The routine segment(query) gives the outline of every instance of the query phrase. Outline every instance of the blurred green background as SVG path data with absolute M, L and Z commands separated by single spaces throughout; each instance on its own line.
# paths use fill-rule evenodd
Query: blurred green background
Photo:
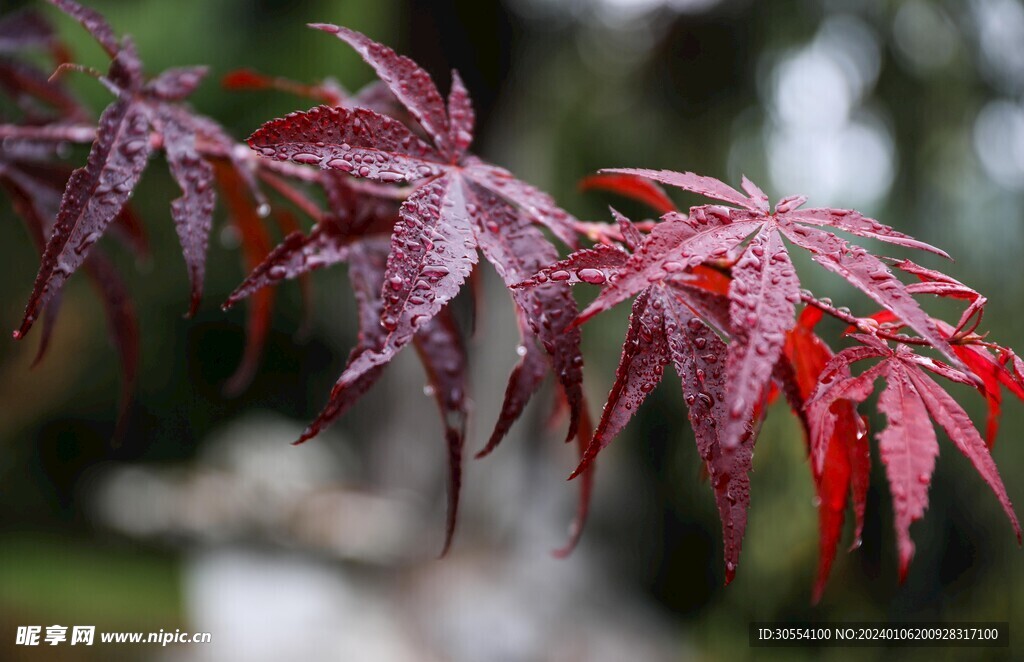
M 908 659 L 997 659 L 1024 650 L 1023 559 L 994 497 L 944 437 L 926 518 L 911 529 L 918 549 L 905 585 L 897 585 L 889 493 L 880 466 L 874 467 L 862 548 L 838 557 L 821 605 L 808 603 L 817 560 L 817 524 L 810 473 L 797 423 L 781 404 L 772 410 L 756 448 L 749 527 L 737 579 L 724 588 L 719 525 L 710 487 L 703 483 L 677 380 L 668 377 L 602 459 L 592 519 L 577 554 L 562 562 L 549 558 L 573 512 L 572 455 L 544 425 L 551 390 L 545 391 L 494 456 L 467 465 L 464 515 L 451 557 L 437 561 L 443 516 L 443 442 L 415 360 L 404 355 L 359 406 L 319 439 L 297 449 L 287 444 L 320 409 L 355 339 L 354 309 L 342 269 L 316 274 L 312 331 L 296 338 L 303 312 L 297 288 L 283 285 L 260 372 L 242 396 L 226 397 L 222 388 L 242 354 L 245 312 L 217 307 L 243 276 L 237 249 L 218 207 L 201 313 L 186 321 L 187 279 L 168 212 L 178 193 L 160 158 L 155 158 L 132 200 L 150 231 L 154 257 L 142 266 L 109 240 L 102 243 L 127 277 L 142 324 L 142 370 L 123 445 L 109 447 L 117 412 L 118 368 L 99 304 L 82 277 L 72 278 L 48 360 L 29 371 L 37 335 L 0 346 L 0 658 L 16 660 L 313 660 L 742 659 L 755 656 L 747 644 L 748 621 L 1010 621 L 1012 650 L 903 649 Z M 307 82 L 331 76 L 352 90 L 371 80 L 371 71 L 344 45 L 303 25 L 327 21 L 356 28 L 421 62 L 446 91 L 451 67 L 463 73 L 479 114 L 477 152 L 547 190 L 580 219 L 605 220 L 609 202 L 638 219 L 649 211 L 603 194 L 577 192 L 578 179 L 602 167 L 627 166 L 692 170 L 736 183 L 746 173 L 773 197 L 803 192 L 817 206 L 852 206 L 955 255 L 947 272 L 991 297 L 984 325 L 995 341 L 1022 349 L 1024 329 L 1024 6 L 1018 0 L 927 1 L 753 0 L 445 0 L 238 0 L 169 2 L 94 0 L 118 31 L 133 35 L 151 74 L 170 66 L 209 64 L 212 74 L 190 101 L 241 139 L 266 120 L 312 104 L 279 93 L 225 92 L 219 77 L 242 66 Z M 469 448 L 481 445 L 496 414 L 516 343 L 507 296 L 488 273 L 486 305 L 472 346 L 475 410 Z M 56 623 L 106 629 L 211 631 L 212 645 L 14 648 L 16 625 Z M 39 263 L 29 238 L 5 201 L 0 207 L 0 327 L 15 328 Z M 586 387 L 595 413 L 611 383 L 629 311 L 623 306 L 585 327 Z M 1024 505 L 1021 403 L 1008 401 L 995 455 L 1013 502 Z M 838 280 L 798 260 L 804 285 L 866 314 L 872 307 Z M 873 659 L 892 654 L 881 649 L 757 650 L 759 659 Z M 75 23 L 44 7 L 80 62 L 104 69 L 102 53 Z M 94 80 L 71 76 L 68 84 L 98 112 L 110 97 Z M 977 423 L 985 418 L 980 397 L 956 390 Z M 3 1 L 3 11 L 43 3 Z

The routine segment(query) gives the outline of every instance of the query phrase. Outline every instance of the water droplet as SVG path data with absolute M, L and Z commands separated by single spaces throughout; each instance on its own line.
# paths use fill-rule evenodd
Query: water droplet
M 99 232 L 94 232 L 87 235 L 75 248 L 75 252 L 79 255 L 84 254 L 101 236 Z
M 130 157 L 135 155 L 142 151 L 146 146 L 146 141 L 139 139 L 137 140 L 132 140 L 124 144 L 122 148 L 122 151 L 125 155 Z
M 578 271 L 577 274 L 580 279 L 585 282 L 591 284 L 600 284 L 606 282 L 606 276 L 602 271 L 590 268 L 586 268 Z

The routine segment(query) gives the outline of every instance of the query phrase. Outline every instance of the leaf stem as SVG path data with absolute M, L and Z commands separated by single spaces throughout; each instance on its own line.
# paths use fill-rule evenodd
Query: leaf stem
M 834 307 L 827 303 L 807 294 L 801 294 L 801 302 L 814 307 L 846 323 L 863 329 L 862 319 Z M 925 339 L 909 336 L 905 334 L 894 334 L 878 329 L 870 329 L 870 333 L 881 339 L 912 345 L 931 347 L 931 343 Z

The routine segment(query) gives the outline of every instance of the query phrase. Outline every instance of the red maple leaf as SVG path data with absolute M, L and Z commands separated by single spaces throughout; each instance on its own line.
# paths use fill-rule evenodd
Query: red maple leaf
M 61 201 L 61 192 L 71 173 L 58 159 L 61 153 L 59 135 L 88 115 L 83 107 L 57 80 L 50 79 L 32 63 L 12 57 L 0 58 L 0 88 L 14 100 L 24 113 L 24 135 L 18 130 L 7 131 L 0 154 L 0 184 L 9 195 L 15 211 L 24 223 L 36 248 L 43 254 Z M 85 270 L 103 302 L 112 340 L 119 353 L 122 371 L 122 393 L 118 427 L 113 439 L 118 440 L 131 401 L 138 370 L 139 354 L 138 325 L 126 286 L 111 263 L 97 251 L 84 260 Z M 44 17 L 32 11 L 22 11 L 0 20 L 0 53 L 19 55 L 27 49 L 45 46 L 60 61 L 68 54 Z M 149 250 L 147 238 L 135 214 L 126 205 L 111 222 L 114 233 L 127 247 L 146 256 Z M 45 357 L 57 319 L 61 299 L 59 295 L 47 300 L 42 334 L 33 366 Z
M 332 392 L 327 406 L 299 439 L 305 442 L 348 410 L 378 377 L 383 367 L 410 341 L 416 346 L 438 394 L 446 374 L 432 369 L 424 343 L 436 344 L 455 328 L 448 320 L 447 304 L 462 288 L 482 252 L 509 287 L 558 257 L 556 249 L 535 225 L 544 225 L 568 242 L 575 242 L 575 221 L 545 194 L 469 154 L 474 120 L 468 95 L 456 72 L 446 104 L 429 76 L 413 62 L 345 27 L 316 25 L 351 44 L 374 67 L 389 90 L 421 127 L 423 138 L 386 111 L 388 99 L 377 91 L 375 103 L 323 106 L 267 123 L 248 140 L 251 147 L 263 156 L 324 168 L 326 180 L 338 183 L 341 193 L 331 210 L 344 209 L 344 193 L 350 177 L 373 180 L 384 184 L 413 183 L 395 216 L 369 209 L 362 200 L 330 222 L 322 222 L 308 235 L 293 235 L 272 252 L 231 297 L 228 304 L 267 284 L 337 262 L 352 261 L 354 252 L 371 241 L 379 246 L 377 233 L 388 231 L 391 235 L 376 293 L 371 297 L 372 286 L 357 296 L 377 307 L 362 320 L 360 341 Z M 502 410 L 491 437 L 478 456 L 493 450 L 523 410 L 549 369 L 555 374 L 570 406 L 569 438 L 579 435 L 583 406 L 579 331 L 568 327 L 578 311 L 568 289 L 556 283 L 538 289 L 512 291 L 522 338 L 519 362 L 510 377 Z M 454 520 L 463 434 L 454 426 L 448 429 L 451 487 L 449 542 Z M 441 403 L 443 414 L 450 419 L 451 404 Z
M 379 343 L 352 357 L 332 393 L 331 403 L 302 437 L 313 437 L 358 395 L 353 388 L 365 373 L 389 362 L 404 345 L 458 293 L 482 253 L 509 286 L 558 258 L 556 249 L 533 224 L 543 224 L 568 243 L 575 243 L 575 220 L 540 191 L 468 153 L 474 122 L 470 99 L 456 72 L 446 103 L 427 73 L 412 61 L 350 29 L 329 25 L 313 25 L 349 43 L 364 57 L 424 131 L 427 141 L 397 120 L 368 108 L 319 107 L 269 122 L 251 136 L 248 143 L 263 156 L 310 165 L 384 183 L 412 182 L 413 188 L 399 210 L 399 221 L 394 224 L 382 298 L 384 303 L 379 323 L 385 331 Z M 565 287 L 555 284 L 528 292 L 513 292 L 522 337 L 522 358 L 511 376 L 502 413 L 486 450 L 493 448 L 520 413 L 544 376 L 540 366 L 549 364 L 570 402 L 569 439 L 576 434 L 582 403 L 579 332 L 568 327 L 576 313 L 575 304 Z
M 672 364 L 680 378 L 698 448 L 715 491 L 725 542 L 726 582 L 731 581 L 737 569 L 749 502 L 749 473 L 753 447 L 752 424 L 736 447 L 724 447 L 720 436 L 728 416 L 726 411 L 724 358 L 727 345 L 697 314 L 727 325 L 727 302 L 722 294 L 701 287 L 685 280 L 664 276 L 640 292 L 635 301 L 614 382 L 592 440 L 574 477 L 583 471 L 596 456 L 621 431 L 661 380 L 666 366 Z M 619 277 L 631 258 L 630 254 L 617 246 L 599 245 L 574 253 L 568 258 L 545 268 L 515 287 L 529 289 L 550 282 L 599 284 Z M 629 250 L 642 250 L 643 237 L 630 221 L 613 209 L 622 236 Z
M 812 458 L 811 465 L 815 486 L 820 531 L 819 564 L 812 599 L 815 603 L 820 599 L 828 578 L 842 532 L 848 497 L 852 496 L 855 520 L 853 549 L 859 547 L 869 482 L 870 459 L 866 423 L 857 413 L 852 403 L 845 401 L 828 404 L 820 401 L 805 412 L 806 401 L 814 394 L 820 375 L 833 356 L 831 349 L 813 330 L 823 314 L 820 310 L 809 306 L 803 310 L 796 325 L 787 335 L 784 351 L 785 359 L 792 368 L 796 393 L 786 391 L 791 404 L 805 425 Z M 831 407 L 828 418 L 820 411 L 820 407 Z M 849 376 L 848 368 L 842 375 Z M 827 429 L 822 423 L 829 422 Z
M 172 203 L 172 211 L 189 270 L 193 289 L 191 312 L 197 308 L 202 285 L 206 244 L 213 207 L 212 167 L 197 154 L 195 147 L 197 128 L 189 119 L 189 114 L 175 103 L 191 93 L 206 72 L 204 67 L 172 69 L 147 82 L 143 77 L 139 58 L 133 42 L 127 38 L 119 41 L 100 15 L 69 0 L 52 0 L 56 6 L 80 22 L 92 35 L 112 59 L 110 71 L 100 79 L 116 94 L 116 100 L 102 113 L 87 164 L 71 174 L 22 323 L 14 336 L 22 337 L 51 298 L 58 294 L 67 278 L 83 263 L 91 248 L 121 211 L 135 186 L 154 148 L 153 131 L 161 138 L 173 174 L 184 194 Z
M 832 407 L 837 401 L 862 402 L 870 395 L 878 378 L 885 378 L 887 383 L 879 397 L 879 408 L 887 417 L 888 425 L 877 434 L 880 458 L 885 466 L 893 497 L 900 580 L 905 578 L 915 548 L 908 531 L 911 523 L 921 518 L 928 504 L 927 494 L 938 450 L 936 438 L 929 417 L 941 426 L 955 446 L 968 458 L 996 495 L 1015 531 L 1019 542 L 1021 538 L 1020 526 L 988 448 L 961 406 L 929 377 L 927 371 L 962 384 L 973 385 L 973 381 L 962 371 L 913 352 L 907 345 L 898 344 L 895 349 L 876 337 L 864 334 L 852 334 L 853 338 L 864 344 L 843 350 L 831 359 L 819 377 L 818 389 L 808 404 L 809 411 L 822 421 L 821 430 L 835 427 L 838 414 Z M 878 363 L 856 376 L 850 376 L 847 372 L 851 364 L 868 359 L 881 359 Z M 817 442 L 828 450 L 830 438 L 824 437 Z
M 876 435 L 894 497 L 901 580 L 914 550 L 908 529 L 925 511 L 937 445 L 930 418 L 941 426 L 994 490 L 1021 539 L 1019 526 L 989 452 L 997 433 L 1004 389 L 1024 400 L 1024 360 L 979 332 L 987 299 L 943 272 L 874 255 L 832 233 L 829 228 L 903 247 L 947 254 L 850 209 L 802 209 L 803 196 L 784 197 L 773 209 L 763 191 L 744 177 L 741 192 L 716 179 L 688 173 L 632 169 L 608 170 L 584 180 L 581 187 L 628 195 L 662 213 L 661 220 L 632 223 L 612 209 L 616 224 L 581 222 L 559 208 L 548 195 L 470 153 L 475 122 L 472 102 L 456 71 L 446 99 L 428 74 L 412 61 L 346 27 L 312 25 L 348 43 L 377 71 L 380 81 L 353 95 L 331 80 L 309 85 L 243 70 L 225 78 L 227 88 L 283 91 L 326 104 L 266 123 L 240 147 L 218 124 L 183 103 L 206 74 L 203 67 L 172 69 L 148 79 L 131 38 L 119 38 L 99 14 L 70 0 L 50 0 L 88 30 L 112 60 L 106 75 L 69 62 L 68 54 L 40 15 L 27 11 L 0 21 L 0 91 L 13 99 L 18 123 L 0 125 L 0 181 L 42 252 L 41 266 L 17 338 L 44 315 L 39 357 L 45 352 L 66 279 L 81 266 L 98 286 L 122 360 L 127 397 L 137 367 L 138 333 L 125 286 L 93 245 L 110 230 L 137 252 L 147 251 L 144 232 L 126 204 L 152 154 L 162 150 L 182 193 L 170 206 L 192 285 L 190 314 L 198 307 L 215 196 L 213 182 L 222 189 L 251 273 L 224 305 L 252 296 L 244 358 L 226 387 L 239 391 L 254 374 L 273 309 L 272 283 L 306 277 L 315 269 L 345 262 L 359 311 L 359 338 L 326 406 L 298 441 L 309 439 L 353 406 L 406 344 L 415 346 L 440 412 L 449 466 L 448 512 L 444 550 L 451 544 L 458 508 L 467 414 L 465 342 L 451 304 L 468 280 L 476 292 L 481 253 L 503 280 L 514 303 L 521 340 L 498 420 L 478 457 L 494 451 L 550 371 L 558 381 L 555 412 L 567 411 L 582 456 L 573 477 L 582 475 L 577 519 L 562 555 L 575 545 L 587 514 L 595 457 L 623 429 L 671 364 L 679 375 L 698 450 L 713 488 L 722 524 L 727 583 L 736 573 L 747 518 L 752 450 L 769 404 L 782 393 L 804 428 L 819 510 L 820 558 L 813 596 L 819 599 L 834 560 L 849 503 L 854 513 L 854 547 L 862 530 L 870 461 L 865 420 L 856 413 L 880 376 L 887 380 L 878 402 L 889 423 Z M 630 297 L 635 301 L 613 386 L 593 435 L 582 392 L 579 324 Z M 863 319 L 801 288 L 786 242 L 808 250 L 813 260 L 867 294 L 882 310 Z M 82 71 L 96 76 L 116 96 L 93 127 L 84 108 L 59 83 L 16 53 L 43 48 L 58 62 L 57 72 Z M 984 397 L 988 408 L 987 445 L 958 403 L 932 380 L 934 374 L 973 387 Z M 261 220 L 272 212 L 262 187 L 316 223 L 303 233 L 283 210 L 275 216 L 287 237 L 273 250 Z M 814 328 L 824 313 L 849 324 L 846 336 L 860 344 L 834 353 Z M 923 295 L 946 297 L 966 304 L 956 324 L 928 316 L 914 298 Z M 61 142 L 92 142 L 86 165 L 72 172 L 57 161 Z M 721 201 L 680 212 L 658 183 L 674 186 Z M 568 285 L 601 285 L 597 298 L 579 315 Z M 595 243 L 562 259 L 544 229 L 574 249 L 580 236 Z M 850 365 L 865 359 L 878 362 L 855 376 Z M 905 285 L 890 266 L 919 280 Z M 948 364 L 914 350 L 935 349 Z M 321 189 L 327 208 L 322 209 L 311 189 Z
M 799 209 L 806 199 L 797 195 L 780 201 L 773 212 L 763 191 L 744 177 L 744 195 L 715 178 L 667 171 L 618 169 L 605 172 L 643 176 L 735 205 L 731 207 L 708 205 L 691 209 L 689 216 L 668 212 L 618 274 L 578 318 L 578 324 L 643 290 L 652 282 L 715 260 L 731 262 L 730 324 L 735 336 L 729 346 L 727 370 L 729 416 L 725 423 L 723 442 L 728 447 L 737 445 L 754 410 L 769 385 L 774 367 L 782 351 L 786 333 L 794 324 L 795 305 L 800 299 L 799 281 L 782 237 L 811 252 L 814 261 L 837 273 L 898 316 L 935 347 L 958 362 L 946 340 L 883 261 L 820 227 L 829 226 L 858 235 L 946 254 L 849 209 Z

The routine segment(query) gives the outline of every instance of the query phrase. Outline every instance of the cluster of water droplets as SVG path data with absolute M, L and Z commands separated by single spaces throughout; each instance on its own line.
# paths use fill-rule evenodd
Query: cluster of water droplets
M 437 312 L 443 304 L 456 294 L 476 259 L 476 247 L 466 215 L 461 185 L 456 182 L 440 181 L 420 189 L 404 203 L 400 220 L 394 226 L 391 241 L 391 253 L 388 260 L 386 285 L 383 289 L 385 306 L 380 325 L 388 332 L 396 331 L 403 316 L 414 330 Z
M 741 368 L 740 379 L 759 383 L 769 378 L 774 363 L 785 341 L 785 333 L 792 326 L 793 306 L 799 299 L 799 283 L 788 254 L 777 239 L 770 234 L 762 233 L 754 239 L 733 270 L 733 279 L 730 289 L 730 320 L 736 336 L 730 348 L 732 362 Z M 737 421 L 749 416 L 752 402 L 742 395 L 731 396 L 730 417 Z M 764 246 L 778 243 L 777 250 L 767 253 Z M 748 355 L 752 350 L 756 356 L 754 360 L 748 360 Z M 734 384 L 732 388 L 737 389 L 740 385 Z
M 443 166 L 436 162 L 433 150 L 397 121 L 365 109 L 350 109 L 321 106 L 306 112 L 296 112 L 266 124 L 249 140 L 252 147 L 265 157 L 328 169 L 336 169 L 351 175 L 388 183 L 396 183 L 420 179 L 443 172 Z
M 128 107 L 123 116 L 111 121 L 109 114 L 97 131 L 96 145 L 90 153 L 87 165 L 72 174 L 44 256 L 43 266 L 27 310 L 23 327 L 14 333 L 14 338 L 20 338 L 24 329 L 35 320 L 45 304 L 62 286 L 64 281 L 82 264 L 93 245 L 97 242 L 129 198 L 147 162 L 151 149 L 149 141 L 150 127 L 147 117 L 140 109 Z

